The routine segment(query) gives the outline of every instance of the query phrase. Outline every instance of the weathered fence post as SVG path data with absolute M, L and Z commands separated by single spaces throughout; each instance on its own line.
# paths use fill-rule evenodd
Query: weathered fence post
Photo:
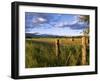
M 59 39 L 57 39 L 56 42 L 56 56 L 59 57 L 60 50 L 59 47 Z
M 82 65 L 85 65 L 86 63 L 86 36 L 82 36 Z

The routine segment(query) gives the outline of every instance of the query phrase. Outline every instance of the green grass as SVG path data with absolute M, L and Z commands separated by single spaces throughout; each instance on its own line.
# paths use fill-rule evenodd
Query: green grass
M 82 46 L 81 45 L 77 45 L 63 44 L 61 41 L 60 46 L 60 47 L 59 51 L 60 49 L 59 57 L 56 56 L 56 50 L 55 43 L 56 37 L 55 39 L 53 38 L 54 39 L 50 38 L 45 38 L 45 40 L 41 38 L 42 39 L 35 38 L 37 39 L 33 39 L 27 40 L 26 38 L 25 49 L 26 47 L 25 54 L 26 52 L 25 57 L 25 67 L 28 68 L 43 67 L 50 67 L 65 66 L 76 66 L 81 65 L 81 56 L 82 52 L 81 50 Z M 87 66 L 89 63 L 89 46 L 87 49 Z M 62 42 L 64 39 L 63 40 L 60 39 Z

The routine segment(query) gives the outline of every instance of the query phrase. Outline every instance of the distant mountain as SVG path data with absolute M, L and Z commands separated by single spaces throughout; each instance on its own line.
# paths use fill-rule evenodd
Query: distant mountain
M 66 38 L 64 37 L 68 38 L 72 37 L 70 38 L 75 37 L 81 37 L 82 35 L 69 36 L 63 36 L 55 35 L 45 34 L 33 33 L 25 33 L 25 37 L 27 38 L 31 38 L 38 37 L 36 38 L 43 37 L 49 37 L 54 38 L 52 37 L 56 38 L 54 37 L 59 38 Z
M 27 33 L 25 34 L 26 38 L 39 37 L 65 37 L 65 36 L 53 35 L 47 34 L 43 34 L 31 33 Z

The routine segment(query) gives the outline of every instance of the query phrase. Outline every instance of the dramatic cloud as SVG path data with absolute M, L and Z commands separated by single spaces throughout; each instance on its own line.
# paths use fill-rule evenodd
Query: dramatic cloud
M 68 15 L 68 16 L 72 17 L 68 19 L 65 17 L 67 19 L 63 20 L 62 18 L 62 21 L 56 22 L 55 26 L 53 27 L 58 27 L 62 28 L 65 27 L 69 27 L 69 26 L 77 23 L 78 21 L 78 16 L 74 15 Z
M 84 29 L 88 27 L 89 27 L 87 23 L 83 22 L 77 22 L 71 25 L 65 25 L 71 28 L 72 29 Z
M 45 33 L 50 34 L 52 34 L 61 35 L 59 34 L 64 35 L 69 35 L 67 34 L 71 35 L 78 34 L 81 32 L 82 32 L 82 30 L 88 27 L 89 27 L 88 23 L 80 21 L 82 22 L 79 22 L 79 19 L 80 15 L 76 14 L 64 14 L 48 13 L 39 13 L 29 12 L 25 12 L 25 32 L 35 32 L 43 34 Z M 83 14 L 82 16 L 84 16 Z
M 69 27 L 70 29 L 77 30 L 85 29 L 85 28 L 89 27 L 88 23 L 86 22 L 79 22 L 78 18 L 80 17 L 78 16 L 74 16 L 72 22 L 62 21 L 59 22 L 55 24 L 55 27 L 66 28 L 64 27 Z

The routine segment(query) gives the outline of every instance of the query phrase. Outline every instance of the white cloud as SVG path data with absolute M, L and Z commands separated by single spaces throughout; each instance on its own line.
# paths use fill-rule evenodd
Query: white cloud
M 55 27 L 68 27 L 68 25 L 72 25 L 78 23 L 79 19 L 79 16 L 75 15 L 77 16 L 73 16 L 73 18 L 72 22 L 67 21 L 69 22 L 65 21 L 63 21 L 56 23 Z
M 70 23 L 68 24 L 71 25 L 72 25 L 77 23 L 78 21 L 79 20 L 74 20 Z
M 55 24 L 55 27 L 62 27 L 68 24 L 68 22 L 59 22 Z
M 39 20 L 37 21 L 44 22 L 46 21 L 46 19 L 41 17 L 37 19 Z
M 33 24 L 37 24 L 46 22 L 47 20 L 45 18 L 39 17 L 37 18 L 33 18 L 32 20 Z
M 79 16 L 74 16 L 73 21 L 69 23 L 70 25 L 75 24 L 79 21 Z

